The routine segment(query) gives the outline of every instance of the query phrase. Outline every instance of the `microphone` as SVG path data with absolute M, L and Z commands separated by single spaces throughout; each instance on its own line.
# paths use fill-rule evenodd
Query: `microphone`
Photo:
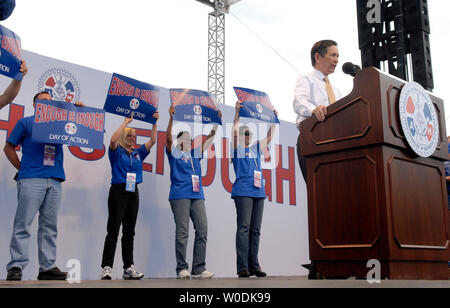
M 353 76 L 351 77 L 355 77 L 357 73 L 361 70 L 361 67 L 350 62 L 348 62 L 344 64 L 342 68 L 344 73 Z

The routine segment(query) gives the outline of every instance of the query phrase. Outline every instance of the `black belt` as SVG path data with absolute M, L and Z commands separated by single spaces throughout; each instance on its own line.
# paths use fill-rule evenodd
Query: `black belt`
M 125 190 L 126 188 L 126 184 L 124 183 L 120 183 L 122 184 L 111 184 L 112 189 L 113 188 L 116 188 Z M 135 184 L 136 186 L 137 189 L 139 184 L 138 185 L 137 183 Z

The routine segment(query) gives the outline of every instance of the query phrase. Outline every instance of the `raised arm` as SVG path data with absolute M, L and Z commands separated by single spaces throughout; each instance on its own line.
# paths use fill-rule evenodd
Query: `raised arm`
M 216 129 L 217 131 L 218 124 L 215 124 L 209 135 L 207 137 L 203 142 L 202 145 L 202 153 L 206 151 L 212 144 L 214 140 L 216 133 Z
M 239 101 L 237 102 L 236 103 L 235 112 L 235 116 L 232 128 L 232 135 L 233 141 L 232 143 L 233 149 L 236 149 L 237 147 L 239 135 L 239 118 L 240 108 L 242 107 L 242 103 L 243 102 Z
M 170 116 L 167 129 L 166 136 L 166 145 L 168 153 L 171 154 L 171 152 L 173 144 L 172 130 L 173 122 L 173 114 L 175 114 L 175 110 L 173 106 L 172 105 L 169 109 L 169 114 Z
M 204 142 L 203 140 L 202 147 L 202 153 L 206 151 L 212 144 L 214 140 L 218 126 L 216 123 L 208 136 Z M 222 114 L 220 110 L 218 112 L 219 118 L 222 118 Z
M 0 109 L 9 104 L 15 99 L 19 92 L 21 87 L 22 82 L 17 80 L 12 80 L 9 86 L 8 87 L 0 97 Z M 24 62 L 23 60 L 20 68 L 20 72 L 22 72 L 24 77 L 27 73 L 28 71 L 25 60 Z
M 119 144 L 120 137 L 121 137 L 125 128 L 126 127 L 133 121 L 133 117 L 132 116 L 129 118 L 125 118 L 123 122 L 119 128 L 115 131 L 111 138 L 110 143 L 110 149 L 114 151 L 116 150 Z
M 274 122 L 270 127 L 268 131 L 267 135 L 265 139 L 261 141 L 261 147 L 262 149 L 266 149 L 268 145 L 269 145 L 272 140 L 273 136 L 275 132 L 276 125 Z M 274 113 L 278 116 L 278 112 L 275 110 L 274 109 Z
M 157 140 L 157 124 L 155 123 L 152 128 L 152 132 L 150 138 L 150 139 L 145 145 L 147 152 L 150 151 L 150 150 L 156 142 Z M 159 114 L 157 110 L 153 115 L 153 119 L 154 118 L 158 120 L 159 118 Z

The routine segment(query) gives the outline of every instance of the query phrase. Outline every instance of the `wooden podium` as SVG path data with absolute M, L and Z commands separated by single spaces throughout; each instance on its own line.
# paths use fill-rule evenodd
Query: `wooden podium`
M 383 73 L 374 68 L 369 68 L 359 72 L 354 81 L 354 89 L 349 95 L 329 107 L 327 119 L 322 123 L 313 118 L 301 122 L 301 154 L 307 158 L 309 239 L 310 257 L 316 264 L 317 272 L 326 278 L 349 277 L 365 278 L 370 270 L 367 266 L 369 260 L 375 259 L 381 262 L 381 278 L 443 280 L 448 280 L 448 269 L 450 233 L 444 163 L 448 156 L 443 100 L 431 95 L 439 119 L 440 137 L 437 150 L 431 158 L 419 158 L 410 148 L 403 134 L 399 117 L 398 105 L 401 90 L 405 82 Z

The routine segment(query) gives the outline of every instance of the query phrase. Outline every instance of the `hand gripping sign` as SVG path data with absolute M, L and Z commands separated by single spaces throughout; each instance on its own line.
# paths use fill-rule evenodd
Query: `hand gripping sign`
M 235 92 L 238 98 L 242 103 L 242 107 L 240 110 L 240 117 L 245 117 L 259 120 L 264 122 L 280 124 L 279 120 L 277 116 L 274 111 L 274 108 L 272 104 L 268 95 L 263 92 L 245 88 L 234 87 Z
M 156 120 L 152 115 L 157 111 L 159 103 L 159 88 L 155 86 L 114 73 L 112 77 L 105 104 L 103 109 L 107 112 L 127 117 L 133 116 L 134 120 L 140 120 L 148 123 L 155 124 Z
M 36 101 L 32 138 L 33 142 L 52 144 L 67 144 L 71 146 L 81 147 L 95 149 L 103 149 L 103 142 L 105 118 L 105 111 L 100 109 L 87 107 L 78 107 L 70 103 L 64 102 L 41 100 Z
M 171 103 L 175 110 L 174 120 L 186 122 L 200 122 L 204 124 L 216 123 L 222 125 L 221 119 L 219 116 L 219 110 L 216 104 L 216 100 L 214 96 L 207 92 L 199 90 L 181 89 L 169 89 L 170 95 Z
M 24 75 L 20 72 L 20 68 L 22 61 L 22 55 L 21 42 L 20 37 L 10 30 L 0 25 L 0 74 L 4 75 L 11 78 L 21 81 Z

